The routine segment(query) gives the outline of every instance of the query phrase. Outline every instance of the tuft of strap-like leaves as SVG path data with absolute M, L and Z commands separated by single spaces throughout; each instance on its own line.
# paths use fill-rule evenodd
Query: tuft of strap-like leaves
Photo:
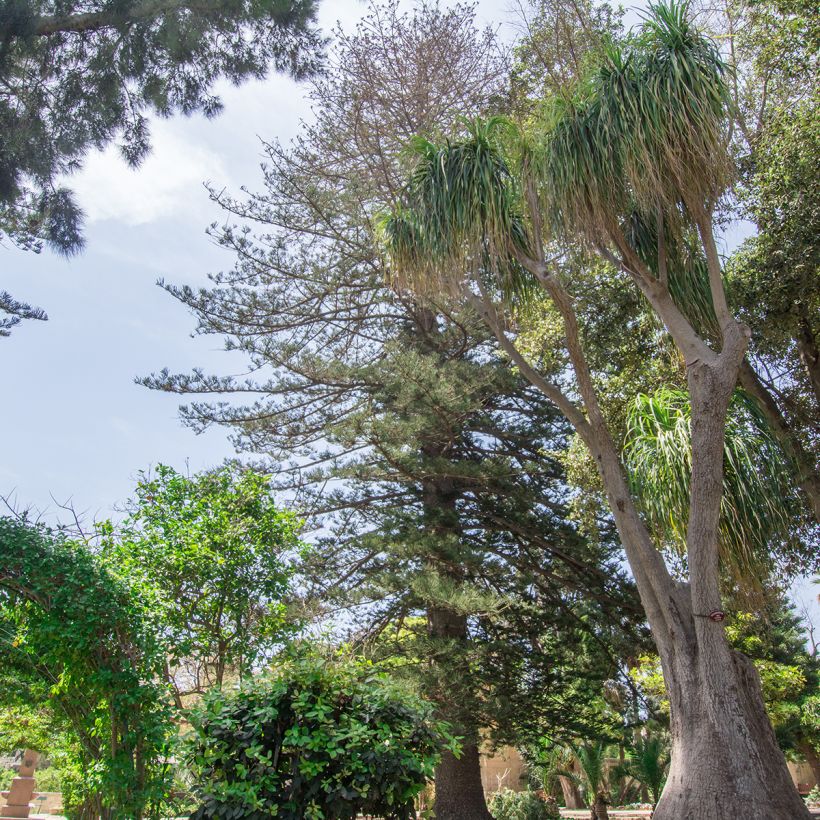
M 732 577 L 749 581 L 760 575 L 758 571 L 771 553 L 793 537 L 795 502 L 791 468 L 782 449 L 755 404 L 740 391 L 733 398 L 727 418 L 724 452 L 724 472 L 720 527 L 721 561 Z M 688 393 L 665 387 L 652 395 L 638 394 L 630 410 L 624 455 L 632 488 L 651 527 L 671 547 L 684 555 L 689 508 L 689 485 L 691 473 L 691 408 Z
M 639 37 L 625 46 L 609 45 L 595 74 L 581 85 L 574 100 L 557 102 L 548 117 L 541 152 L 543 191 L 556 228 L 597 241 L 633 209 L 653 214 L 660 210 L 673 227 L 697 217 L 721 194 L 731 177 L 731 167 L 726 147 L 726 117 L 731 101 L 726 80 L 727 69 L 715 44 L 690 24 L 688 2 L 655 3 Z
M 506 275 L 517 269 L 513 248 L 526 246 L 526 233 L 521 214 L 519 185 L 502 148 L 504 141 L 520 136 L 514 124 L 502 116 L 468 122 L 464 138 L 437 145 L 418 136 L 410 146 L 419 159 L 406 190 L 407 205 L 384 217 L 379 226 L 383 245 L 390 260 L 395 284 L 424 292 L 458 291 L 465 270 L 491 269 Z
M 579 236 L 593 244 L 606 243 L 614 233 L 640 239 L 663 230 L 669 249 L 683 248 L 694 224 L 709 211 L 732 177 L 725 128 L 730 103 L 725 66 L 714 43 L 690 25 L 688 4 L 672 1 L 654 5 L 639 37 L 623 46 L 608 44 L 594 73 L 579 85 L 575 97 L 550 100 L 532 134 L 525 134 L 503 116 L 471 121 L 461 138 L 438 145 L 418 137 L 411 146 L 418 162 L 407 184 L 404 203 L 377 226 L 397 284 L 421 292 L 452 291 L 463 284 L 464 270 L 492 272 L 501 288 L 512 293 L 527 285 L 520 254 L 532 254 L 532 234 L 545 229 L 556 235 Z M 546 225 L 530 225 L 523 215 L 535 203 Z M 636 223 L 646 236 L 632 237 Z

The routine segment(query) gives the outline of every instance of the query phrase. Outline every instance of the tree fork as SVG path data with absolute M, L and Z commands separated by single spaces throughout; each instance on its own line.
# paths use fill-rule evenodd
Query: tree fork
M 717 560 L 717 524 L 722 496 L 723 444 L 726 411 L 748 341 L 748 329 L 734 321 L 725 327 L 724 351 L 699 359 L 690 360 L 690 386 L 694 417 L 705 409 L 707 417 L 693 427 L 693 461 L 704 474 L 692 478 L 695 527 L 687 542 L 690 550 L 694 547 L 697 601 L 715 609 L 704 612 L 694 609 L 692 586 L 672 580 L 631 498 L 621 462 L 602 415 L 581 342 L 572 301 L 559 282 L 541 269 L 536 274 L 562 314 L 567 347 L 589 420 L 580 431 L 596 462 L 621 539 L 625 547 L 660 657 L 670 701 L 672 740 L 672 762 L 669 778 L 653 817 L 658 820 L 796 820 L 810 816 L 794 786 L 764 708 L 759 679 L 749 659 L 730 649 L 721 625 L 708 617 L 720 609 Z M 685 349 L 696 350 L 704 344 L 696 337 Z M 499 339 L 504 330 L 489 323 Z M 713 494 L 704 505 L 704 494 Z

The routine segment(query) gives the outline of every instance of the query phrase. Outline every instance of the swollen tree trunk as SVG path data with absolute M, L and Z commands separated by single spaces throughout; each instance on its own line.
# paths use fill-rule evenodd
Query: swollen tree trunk
M 460 758 L 445 751 L 435 772 L 435 790 L 434 813 L 437 820 L 492 820 L 488 810 L 481 778 L 477 729 L 461 725 L 458 730 L 464 736 Z M 452 641 L 468 641 L 467 620 L 466 616 L 443 607 L 429 606 L 428 611 L 428 629 L 431 636 Z M 443 704 L 443 716 L 447 718 L 447 705 Z
M 742 356 L 742 341 L 731 327 L 726 329 L 724 350 L 714 363 L 694 362 L 687 369 L 692 413 L 691 432 L 692 466 L 687 544 L 690 581 L 687 611 L 681 612 L 682 628 L 672 633 L 661 656 L 670 703 L 672 762 L 667 782 L 654 814 L 655 820 L 796 820 L 809 815 L 792 782 L 763 703 L 758 675 L 750 660 L 730 648 L 724 630 L 719 587 L 718 548 L 719 520 L 722 496 L 725 417 L 738 372 L 741 355 L 733 355 L 733 344 Z
M 751 662 L 739 653 L 730 652 L 728 669 L 694 652 L 691 677 L 667 682 L 672 708 L 672 763 L 666 785 L 653 818 L 664 820 L 796 820 L 810 817 L 790 778 L 783 753 L 778 747 L 762 701 L 758 676 Z M 691 694 L 705 678 L 717 691 L 705 691 L 692 698 Z
M 583 404 L 581 408 L 535 370 L 508 340 L 492 308 L 485 308 L 484 315 L 503 348 L 528 379 L 559 406 L 588 447 L 598 469 L 659 654 L 670 703 L 672 760 L 669 777 L 653 816 L 657 820 L 808 820 L 809 813 L 793 784 L 764 708 L 759 680 L 750 661 L 729 647 L 720 615 L 718 540 L 722 490 L 725 417 L 748 341 L 748 330 L 728 317 L 725 301 L 717 298 L 721 280 L 719 260 L 712 236 L 703 231 L 715 304 L 721 306 L 723 349 L 718 355 L 699 338 L 671 298 L 666 283 L 659 282 L 623 242 L 632 273 L 686 358 L 692 407 L 692 466 L 687 544 L 690 584 L 674 581 L 634 504 L 618 451 L 609 432 L 583 348 L 572 298 L 541 261 L 531 264 L 530 271 L 543 284 L 562 317 L 567 349 Z

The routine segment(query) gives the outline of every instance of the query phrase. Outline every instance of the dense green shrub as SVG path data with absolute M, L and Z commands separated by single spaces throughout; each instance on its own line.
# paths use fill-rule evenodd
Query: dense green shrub
M 505 789 L 494 794 L 489 804 L 489 810 L 495 820 L 556 820 L 561 816 L 555 802 L 547 802 L 532 791 L 515 792 L 509 789 Z
M 413 817 L 413 801 L 433 772 L 442 747 L 456 748 L 446 726 L 433 720 L 431 705 L 400 688 L 364 661 L 304 655 L 287 660 L 272 674 L 260 677 L 232 692 L 213 690 L 190 715 L 193 731 L 187 739 L 187 757 L 200 805 L 193 818 L 238 818 L 255 820 L 274 816 L 282 820 L 351 820 L 361 813 L 396 819 Z

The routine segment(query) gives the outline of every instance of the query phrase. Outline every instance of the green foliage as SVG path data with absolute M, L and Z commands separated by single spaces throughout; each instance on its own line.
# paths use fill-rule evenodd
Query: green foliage
M 721 558 L 731 577 L 749 591 L 760 590 L 756 579 L 766 578 L 771 561 L 780 559 L 782 564 L 797 560 L 802 571 L 813 556 L 813 549 L 804 547 L 800 538 L 809 534 L 799 528 L 800 504 L 793 481 L 793 467 L 755 404 L 740 392 L 735 392 L 726 421 L 720 535 Z M 684 554 L 689 510 L 689 482 L 691 470 L 691 408 L 686 391 L 663 388 L 650 395 L 638 394 L 629 410 L 624 455 L 631 486 L 647 519 L 660 541 Z
M 529 283 L 512 256 L 512 248 L 523 249 L 526 245 L 525 227 L 520 212 L 521 191 L 502 146 L 508 141 L 515 143 L 522 139 L 517 127 L 507 118 L 497 116 L 468 122 L 464 138 L 437 145 L 420 137 L 413 142 L 418 161 L 407 187 L 412 208 L 395 211 L 378 221 L 377 232 L 391 262 L 391 274 L 397 283 L 423 293 L 461 292 L 467 260 L 486 260 L 491 263 L 511 292 L 527 292 Z
M 579 744 L 571 746 L 577 765 L 577 770 L 567 770 L 560 773 L 577 781 L 588 802 L 592 804 L 598 796 L 606 793 L 608 786 L 608 782 L 606 762 L 608 746 L 604 741 L 585 741 Z
M 60 792 L 62 789 L 62 776 L 60 770 L 54 766 L 49 766 L 48 768 L 42 769 L 38 769 L 36 773 L 36 787 L 38 791 L 47 792 Z
M 818 443 L 814 431 L 820 422 L 820 358 L 817 354 L 820 322 L 820 173 L 816 159 L 820 150 L 820 126 L 817 115 L 820 98 L 815 91 L 814 99 L 785 107 L 769 120 L 756 143 L 749 173 L 740 192 L 748 217 L 757 224 L 757 234 L 744 242 L 728 261 L 729 294 L 742 319 L 753 329 L 751 351 L 762 366 L 758 368 L 761 373 L 789 372 L 790 376 L 777 385 L 776 399 L 805 446 L 816 455 Z
M 112 571 L 138 584 L 150 601 L 168 647 L 170 672 L 181 672 L 174 684 L 179 695 L 221 684 L 227 671 L 243 676 L 255 665 L 265 660 L 276 646 L 294 632 L 283 601 L 289 587 L 293 562 L 305 550 L 297 535 L 301 523 L 293 513 L 279 509 L 273 499 L 269 478 L 249 470 L 242 471 L 227 467 L 186 478 L 168 466 L 159 465 L 154 476 L 143 474 L 137 485 L 135 499 L 128 505 L 129 514 L 119 526 L 103 525 L 103 553 Z
M 315 70 L 320 39 L 314 25 L 316 3 L 311 0 L 281 0 L 191 3 L 132 0 L 117 3 L 40 0 L 24 0 L 0 4 L 0 128 L 3 134 L 3 150 L 0 154 L 0 231 L 22 247 L 38 249 L 44 241 L 61 253 L 73 253 L 82 246 L 81 214 L 69 190 L 60 186 L 60 177 L 77 169 L 88 151 L 118 140 L 124 159 L 136 166 L 149 150 L 148 112 L 169 117 L 173 112 L 216 114 L 222 105 L 211 89 L 220 77 L 236 83 L 248 77 L 262 77 L 270 66 L 298 77 Z
M 731 104 L 724 65 L 716 46 L 692 25 L 686 1 L 654 4 L 639 37 L 620 47 L 611 45 L 596 71 L 571 101 L 557 99 L 546 123 L 542 173 L 548 204 L 557 226 L 574 236 L 580 231 L 591 243 L 602 239 L 612 226 L 635 210 L 654 215 L 660 208 L 669 227 L 677 226 L 682 219 L 681 202 L 689 212 L 689 219 L 699 217 L 707 203 L 714 201 L 732 177 L 724 137 L 725 116 Z
M 47 768 L 38 768 L 35 774 L 36 786 L 36 790 L 40 792 L 59 792 L 62 790 L 61 781 L 61 773 L 54 765 Z M 6 790 L 10 787 L 12 780 L 18 775 L 15 769 L 0 769 L 0 789 Z
M 782 419 L 786 439 L 801 467 L 803 485 L 818 486 L 817 470 L 820 421 L 820 286 L 820 172 L 816 158 L 820 149 L 820 125 L 816 116 L 820 99 L 820 24 L 814 3 L 806 0 L 735 0 L 727 5 L 727 15 L 719 31 L 735 61 L 736 127 L 733 132 L 741 183 L 736 189 L 741 212 L 758 229 L 727 259 L 728 292 L 737 314 L 753 330 L 748 355 L 771 405 Z
M 607 245 L 614 230 L 623 241 L 618 250 L 634 256 L 641 251 L 624 238 L 637 225 L 663 223 L 663 231 L 683 249 L 688 230 L 707 214 L 732 177 L 723 131 L 730 103 L 724 65 L 716 47 L 690 23 L 687 3 L 654 5 L 639 37 L 628 41 L 622 49 L 610 44 L 598 62 L 597 72 L 574 91 L 575 97 L 555 96 L 535 127 L 525 132 L 504 118 L 493 117 L 468 123 L 463 138 L 438 144 L 417 140 L 418 163 L 407 184 L 407 206 L 396 210 L 376 225 L 397 281 L 422 292 L 461 292 L 467 268 L 490 270 L 507 297 L 528 294 L 532 279 L 517 262 L 543 240 L 544 225 L 525 223 L 523 199 L 551 218 L 555 235 L 581 237 L 594 246 Z M 672 282 L 672 289 L 685 290 L 683 282 Z
M 373 814 L 390 819 L 414 817 L 413 802 L 431 776 L 442 748 L 457 750 L 444 725 L 433 720 L 431 705 L 402 690 L 367 662 L 342 658 L 325 658 L 305 653 L 278 662 L 274 672 L 247 682 L 239 691 L 213 690 L 190 715 L 193 732 L 188 739 L 187 759 L 195 777 L 195 791 L 203 803 L 193 818 L 226 817 L 261 820 L 274 815 L 285 820 L 354 820 L 358 814 Z
M 575 757 L 571 747 L 553 741 L 545 737 L 540 737 L 536 742 L 528 744 L 523 750 L 527 765 L 527 769 L 531 783 L 539 788 L 546 794 L 553 794 L 559 786 L 561 773 L 573 769 Z
M 666 693 L 666 688 L 659 657 L 653 654 L 647 654 L 637 657 L 635 665 L 629 669 L 629 676 L 647 698 L 651 699 L 655 710 L 659 713 L 668 716 L 669 712 L 669 704 Z
M 797 335 L 793 323 L 802 316 L 815 317 L 820 307 L 820 291 L 816 276 L 820 263 L 820 174 L 814 161 L 820 149 L 820 125 L 816 122 L 819 97 L 779 112 L 756 143 L 754 172 L 747 179 L 742 191 L 749 215 L 757 224 L 758 234 L 746 242 L 733 260 L 730 269 L 733 293 L 740 308 L 753 323 L 754 330 L 772 341 Z
M 557 820 L 560 816 L 558 809 L 554 802 L 543 799 L 537 794 L 531 791 L 515 792 L 510 789 L 504 789 L 495 793 L 490 800 L 488 807 L 494 820 Z
M 0 521 L 0 647 L 4 674 L 17 677 L 17 697 L 48 709 L 47 722 L 63 727 L 72 740 L 68 748 L 69 764 L 80 776 L 66 786 L 65 803 L 71 817 L 83 817 L 103 813 L 112 818 L 137 818 L 159 807 L 166 791 L 168 775 L 166 758 L 173 730 L 166 688 L 159 683 L 164 651 L 158 640 L 147 602 L 129 583 L 113 575 L 85 545 L 75 543 L 38 525 L 3 517 Z M 42 725 L 35 720 L 36 734 L 28 740 L 42 747 Z
M 647 789 L 653 803 L 658 803 L 667 777 L 671 761 L 671 757 L 668 739 L 657 733 L 652 734 L 643 734 L 635 741 L 631 745 L 627 752 L 625 761 L 612 773 L 616 776 L 632 778 Z
M 239 198 L 216 197 L 231 215 L 246 222 L 217 232 L 218 241 L 236 256 L 236 264 L 206 291 L 174 286 L 167 289 L 196 314 L 202 332 L 221 336 L 253 364 L 249 380 L 165 373 L 146 381 L 153 387 L 185 394 L 217 394 L 217 400 L 191 403 L 182 413 L 191 427 L 230 426 L 240 446 L 270 466 L 275 482 L 312 515 L 309 527 L 320 535 L 305 568 L 319 613 L 344 611 L 354 641 L 381 660 L 392 656 L 398 672 L 431 698 L 460 734 L 477 738 L 479 726 L 489 726 L 500 743 L 521 733 L 598 723 L 597 701 L 602 681 L 617 674 L 617 652 L 608 651 L 607 640 L 632 646 L 642 627 L 634 593 L 619 564 L 618 546 L 609 529 L 596 543 L 586 541 L 566 518 L 569 491 L 554 453 L 565 445 L 567 428 L 547 402 L 497 356 L 492 335 L 473 311 L 445 298 L 420 300 L 387 287 L 384 266 L 370 229 L 372 216 L 394 200 L 408 166 L 404 144 L 414 132 L 433 135 L 451 127 L 457 115 L 487 110 L 500 73 L 492 33 L 477 30 L 471 4 L 425 5 L 407 14 L 375 3 L 356 31 L 339 38 L 332 75 L 312 85 L 318 119 L 289 147 L 268 145 L 269 172 L 263 192 Z M 482 128 L 476 150 L 489 174 L 500 169 L 486 150 L 492 135 Z M 499 119 L 492 128 L 499 138 L 506 126 Z M 463 185 L 481 186 L 478 172 Z
M 0 337 L 10 336 L 11 329 L 17 325 L 24 319 L 45 320 L 47 317 L 44 311 L 16 299 L 6 291 L 0 291 Z
M 820 749 L 820 696 L 820 660 L 806 650 L 803 620 L 794 612 L 793 606 L 783 599 L 774 599 L 763 612 L 762 618 L 746 612 L 737 613 L 727 628 L 727 635 L 734 646 L 751 657 L 760 675 L 764 701 L 781 747 L 790 752 L 807 743 Z
M 609 3 L 586 0 L 530 0 L 527 10 L 527 34 L 514 45 L 511 84 L 515 108 L 534 117 L 543 101 L 554 95 L 565 97 L 572 96 L 581 77 L 588 75 L 593 63 L 600 58 L 608 42 L 622 34 L 623 7 L 613 8 Z

